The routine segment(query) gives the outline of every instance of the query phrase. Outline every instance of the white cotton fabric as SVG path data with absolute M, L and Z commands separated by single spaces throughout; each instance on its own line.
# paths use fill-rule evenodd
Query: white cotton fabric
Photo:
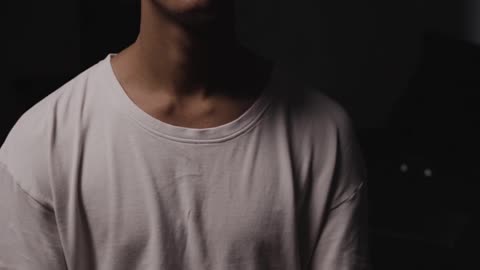
M 35 104 L 18 119 L 0 149 L 0 269 L 37 270 L 151 270 L 155 269 L 176 270 L 292 270 L 299 269 L 352 270 L 366 267 L 367 242 L 364 218 L 366 171 L 350 117 L 338 103 L 319 91 L 307 86 L 277 65 L 264 92 L 249 109 L 234 121 L 212 128 L 197 129 L 174 126 L 161 121 L 143 111 L 127 96 L 112 70 L 110 54 Z

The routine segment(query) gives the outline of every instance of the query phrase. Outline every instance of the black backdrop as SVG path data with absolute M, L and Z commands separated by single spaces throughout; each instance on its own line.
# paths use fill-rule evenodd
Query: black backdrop
M 477 44 L 480 37 L 473 22 L 478 6 L 469 0 L 455 1 L 412 0 L 394 1 L 366 0 L 326 1 L 238 0 L 238 34 L 241 41 L 263 55 L 280 60 L 295 73 L 338 100 L 352 114 L 367 161 L 370 185 L 370 220 L 372 255 L 375 269 L 467 269 L 475 269 L 475 245 L 478 241 L 479 219 L 475 192 L 478 188 L 478 118 L 480 50 Z M 118 52 L 136 39 L 139 20 L 139 0 L 114 1 L 70 0 L 43 1 L 7 1 L 1 39 L 7 46 L 3 57 L 5 69 L 0 97 L 0 143 L 23 112 L 77 74 L 102 59 L 108 52 Z

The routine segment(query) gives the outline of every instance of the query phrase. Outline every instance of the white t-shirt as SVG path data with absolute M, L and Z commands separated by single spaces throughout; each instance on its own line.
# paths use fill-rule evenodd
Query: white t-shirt
M 310 269 L 341 270 L 362 269 L 366 265 L 367 233 L 364 221 L 365 199 L 366 171 L 351 119 L 344 108 L 326 95 L 304 85 L 277 65 L 267 87 L 253 105 L 236 120 L 217 127 L 198 129 L 175 126 L 158 120 L 138 107 L 128 96 L 113 73 L 110 54 L 35 104 L 18 119 L 0 149 L 0 269 L 43 270 L 151 270 L 155 269 L 176 270 L 281 270 Z

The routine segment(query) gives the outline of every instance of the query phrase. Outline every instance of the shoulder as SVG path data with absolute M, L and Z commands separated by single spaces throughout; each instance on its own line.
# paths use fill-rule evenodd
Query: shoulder
M 308 86 L 307 86 L 305 91 L 306 99 L 311 103 L 310 106 L 313 111 L 312 113 L 316 116 L 323 116 L 329 118 L 335 125 L 340 126 L 348 125 L 351 121 L 351 117 L 345 107 L 342 105 L 335 99 L 326 94 L 325 92 L 320 89 Z
M 19 117 L 8 133 L 4 141 L 0 147 L 0 163 L 16 182 L 20 186 L 33 197 L 48 205 L 51 203 L 50 180 L 52 179 L 52 154 L 55 147 L 59 147 L 56 143 L 60 134 L 65 131 L 66 125 L 72 120 L 71 115 L 76 106 L 81 103 L 78 97 L 82 94 L 82 90 L 88 80 L 88 76 L 91 69 L 87 69 L 70 80 L 37 102 L 22 114 Z
M 352 118 L 346 108 L 338 101 L 329 95 L 322 89 L 311 85 L 296 77 L 285 74 L 281 80 L 282 82 L 277 93 L 278 98 L 285 107 L 291 117 L 296 121 L 303 123 L 303 126 L 312 128 L 312 132 L 319 133 L 330 132 L 343 131 L 341 133 L 350 132 L 353 125 Z
M 11 129 L 8 134 L 0 149 L 0 162 L 8 162 L 8 158 L 17 153 L 28 146 L 36 145 L 38 147 L 28 148 L 31 150 L 38 148 L 47 143 L 50 136 L 55 134 L 51 132 L 58 132 L 57 128 L 61 129 L 66 119 L 71 113 L 78 96 L 82 95 L 85 88 L 85 84 L 88 79 L 90 68 L 79 74 L 38 101 L 32 106 L 20 115 Z
M 331 177 L 326 180 L 329 183 L 332 194 L 332 209 L 345 202 L 350 201 L 359 190 L 361 190 L 367 178 L 367 172 L 366 161 L 359 140 L 357 131 L 353 119 L 345 107 L 341 105 L 338 101 L 315 89 L 311 89 L 306 92 L 310 105 L 311 115 L 314 120 L 312 138 L 312 144 L 315 175 L 323 175 L 325 168 Z

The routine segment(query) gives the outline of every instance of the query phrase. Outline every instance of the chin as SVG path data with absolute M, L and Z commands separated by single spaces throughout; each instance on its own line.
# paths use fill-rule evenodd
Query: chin
M 193 12 L 198 12 L 202 10 L 207 10 L 211 4 L 212 0 L 154 0 L 154 3 L 155 2 L 163 7 L 173 13 L 179 14 L 183 14 Z
M 218 19 L 219 13 L 222 13 L 222 1 L 231 1 L 229 0 L 156 0 L 152 0 L 162 13 L 174 21 L 189 28 L 203 27 L 204 26 L 210 25 Z

